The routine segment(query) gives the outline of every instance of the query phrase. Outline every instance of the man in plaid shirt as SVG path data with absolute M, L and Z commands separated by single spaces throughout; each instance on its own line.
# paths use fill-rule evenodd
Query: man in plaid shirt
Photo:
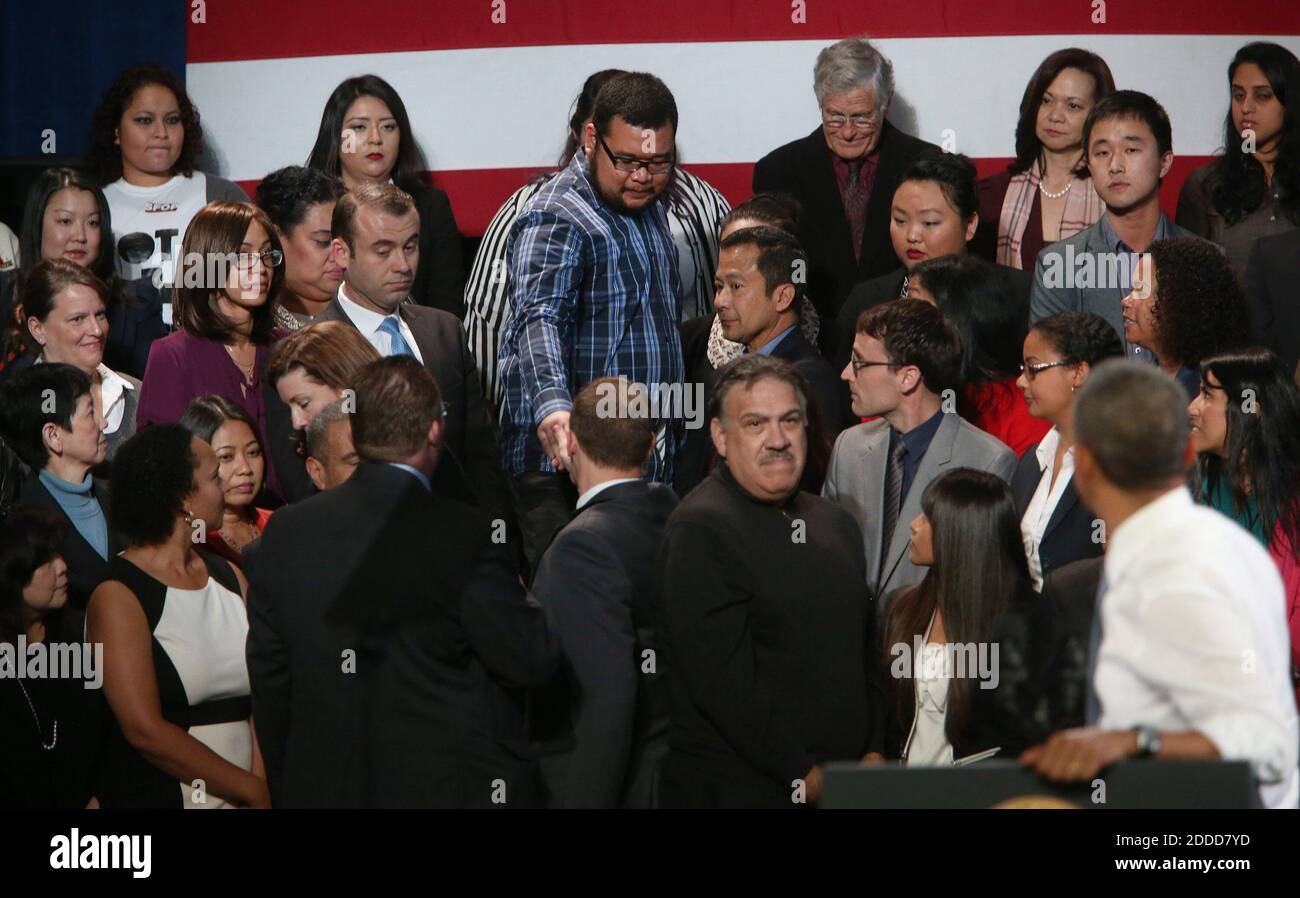
M 532 198 L 506 238 L 512 313 L 504 331 L 498 359 L 500 434 L 529 566 L 533 566 L 557 530 L 569 520 L 576 498 L 566 472 L 570 442 L 568 423 L 573 395 L 594 378 L 621 375 L 647 385 L 677 385 L 685 376 L 679 336 L 680 298 L 677 258 L 666 214 L 666 192 L 674 168 L 677 109 L 671 92 L 657 77 L 643 73 L 629 73 L 612 78 L 602 89 L 582 135 L 584 151 Z M 651 480 L 669 482 L 681 422 L 668 413 L 644 475 Z

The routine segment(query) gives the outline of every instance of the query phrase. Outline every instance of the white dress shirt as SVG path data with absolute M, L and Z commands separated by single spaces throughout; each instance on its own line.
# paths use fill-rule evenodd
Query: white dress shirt
M 1100 727 L 1113 731 L 1147 725 L 1166 732 L 1196 730 L 1213 742 L 1224 759 L 1249 761 L 1258 777 L 1264 806 L 1295 808 L 1300 798 L 1298 763 L 1300 728 L 1290 677 L 1289 641 L 1282 579 L 1268 554 L 1253 536 L 1219 511 L 1195 504 L 1186 488 L 1179 487 L 1139 510 L 1112 532 L 1104 564 L 1106 590 L 1101 604 L 1102 634 L 1094 682 L 1101 709 Z
M 933 614 L 925 632 L 919 667 L 913 669 L 915 710 L 912 730 L 903 751 L 905 766 L 952 766 L 954 761 L 953 748 L 946 734 L 946 719 L 949 686 L 953 672 L 950 668 L 952 657 L 945 644 L 929 642 L 934 620 Z
M 1055 457 L 1062 436 L 1054 426 L 1042 439 L 1036 449 L 1036 459 L 1041 472 L 1039 481 L 1021 522 L 1021 529 L 1034 590 L 1041 592 L 1043 581 L 1043 575 L 1039 549 L 1046 529 L 1063 493 L 1071 481 L 1074 468 L 1074 446 L 1068 448 L 1062 458 L 1061 469 L 1052 482 L 1055 465 Z
M 98 368 L 101 381 L 102 414 L 106 423 L 103 431 L 105 435 L 115 433 L 121 426 L 126 406 L 125 391 L 135 389 L 132 385 L 107 366 L 101 363 Z
M 385 359 L 392 354 L 392 336 L 380 328 L 386 318 L 391 317 L 396 319 L 400 333 L 409 345 L 416 359 L 423 364 L 424 360 L 411 329 L 397 312 L 386 316 L 366 308 L 348 297 L 344 283 L 339 283 L 338 298 L 342 309 L 358 330 Z

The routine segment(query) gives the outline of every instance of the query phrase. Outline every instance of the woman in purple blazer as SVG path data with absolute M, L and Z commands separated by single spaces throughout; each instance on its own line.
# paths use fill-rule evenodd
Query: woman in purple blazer
M 249 413 L 266 445 L 267 433 L 262 381 L 274 339 L 272 306 L 283 284 L 283 253 L 273 225 L 262 211 L 249 203 L 217 202 L 204 206 L 186 229 L 173 297 L 173 316 L 179 330 L 153 344 L 140 391 L 137 426 L 178 421 L 190 400 L 208 394 L 224 395 Z M 278 480 L 268 457 L 267 489 L 280 497 Z

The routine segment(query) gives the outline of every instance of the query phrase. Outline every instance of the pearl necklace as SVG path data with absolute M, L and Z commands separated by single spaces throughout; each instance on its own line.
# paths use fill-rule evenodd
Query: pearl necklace
M 1040 181 L 1038 186 L 1041 193 L 1046 197 L 1050 199 L 1056 199 L 1065 196 L 1071 189 L 1073 181 L 1068 182 L 1065 188 L 1057 192 L 1050 192 L 1045 187 L 1045 181 Z
M 33 703 L 25 687 L 19 678 L 18 684 L 28 704 L 36 724 L 43 749 L 46 751 L 52 751 L 57 744 L 58 721 L 54 718 L 53 725 L 52 741 L 48 744 L 45 743 L 43 736 L 43 730 L 40 720 Z

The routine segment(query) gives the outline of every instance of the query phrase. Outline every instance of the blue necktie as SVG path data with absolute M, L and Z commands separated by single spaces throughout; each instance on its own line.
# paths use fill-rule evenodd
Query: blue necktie
M 1094 726 L 1100 718 L 1101 708 L 1094 682 L 1102 633 L 1102 601 L 1108 586 L 1103 568 L 1096 598 L 1087 660 L 1085 721 L 1088 726 Z
M 415 357 L 414 351 L 403 336 L 399 327 L 398 320 L 395 315 L 390 315 L 384 319 L 380 326 L 379 330 L 388 334 L 390 338 L 390 348 L 387 357 L 406 356 Z

